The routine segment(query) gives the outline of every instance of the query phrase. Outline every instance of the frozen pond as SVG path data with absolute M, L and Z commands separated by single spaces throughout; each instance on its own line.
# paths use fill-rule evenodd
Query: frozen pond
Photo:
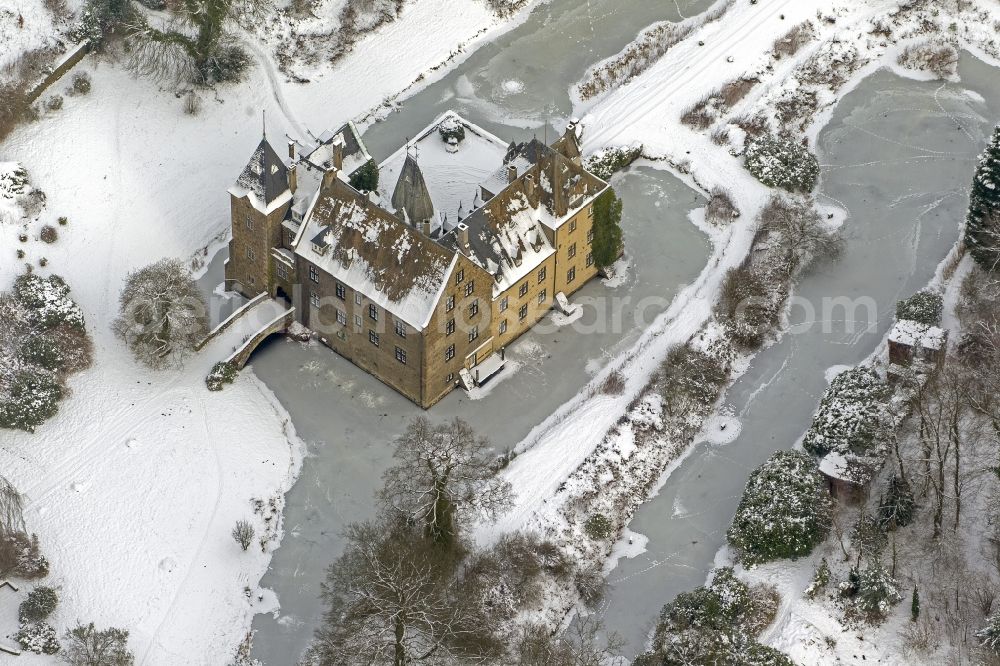
M 824 371 L 835 365 L 859 363 L 873 351 L 893 321 L 895 302 L 924 286 L 954 243 L 968 203 L 967 191 L 977 159 L 1000 112 L 1000 90 L 996 85 L 998 72 L 967 55 L 961 63 L 961 84 L 917 83 L 883 71 L 869 78 L 840 104 L 831 123 L 819 136 L 825 198 L 849 209 L 847 250 L 839 261 L 820 267 L 802 280 L 797 292 L 821 313 L 824 298 L 872 298 L 877 305 L 877 322 L 845 322 L 843 309 L 828 319 L 807 326 L 803 307 L 792 310 L 793 332 L 757 356 L 750 369 L 729 392 L 726 402 L 744 426 L 736 441 L 724 446 L 699 445 L 669 479 L 660 494 L 641 508 L 630 528 L 649 537 L 647 552 L 630 560 L 622 560 L 609 578 L 612 588 L 602 612 L 607 627 L 626 638 L 629 656 L 641 650 L 663 604 L 678 593 L 702 584 L 720 547 L 749 472 L 776 450 L 790 448 L 806 429 L 825 386 Z M 863 308 L 857 318 L 868 320 Z

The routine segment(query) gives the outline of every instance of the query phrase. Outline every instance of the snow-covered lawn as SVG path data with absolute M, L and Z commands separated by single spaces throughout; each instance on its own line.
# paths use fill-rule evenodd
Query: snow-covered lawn
M 218 247 L 229 228 L 228 188 L 260 138 L 262 110 L 266 111 L 268 133 L 279 146 L 284 132 L 301 137 L 305 122 L 315 133 L 367 112 L 458 52 L 510 25 L 469 0 L 437 0 L 409 4 L 398 21 L 363 42 L 333 69 L 308 86 L 287 83 L 258 47 L 260 61 L 244 84 L 204 96 L 200 115 L 184 116 L 180 99 L 150 81 L 137 80 L 118 66 L 89 58 L 82 66 L 94 79 L 90 95 L 67 98 L 65 107 L 17 130 L 0 148 L 1 159 L 21 162 L 49 199 L 39 222 L 30 224 L 30 242 L 18 243 L 19 223 L 0 223 L 0 283 L 5 289 L 27 261 L 66 278 L 95 340 L 95 365 L 70 381 L 71 395 L 61 403 L 59 414 L 34 434 L 0 431 L 0 470 L 26 494 L 28 528 L 38 533 L 53 570 L 47 583 L 59 585 L 62 602 L 52 622 L 60 631 L 83 620 L 130 629 L 130 644 L 140 664 L 219 666 L 227 661 L 262 605 L 256 589 L 277 539 L 243 553 L 228 534 L 237 519 L 253 519 L 259 534 L 278 534 L 252 507 L 251 499 L 280 500 L 295 479 L 303 450 L 284 412 L 271 393 L 248 371 L 221 393 L 208 393 L 203 380 L 213 364 L 231 353 L 238 331 L 225 335 L 176 370 L 152 373 L 136 364 L 110 332 L 120 288 L 127 273 L 163 257 L 191 257 L 207 246 Z M 41 225 L 64 215 L 70 219 L 53 246 L 34 240 Z M 12 260 L 16 246 L 26 250 L 24 261 Z M 49 662 L 49 658 L 22 658 L 21 663 Z M 441 15 L 449 17 L 449 31 L 441 31 Z

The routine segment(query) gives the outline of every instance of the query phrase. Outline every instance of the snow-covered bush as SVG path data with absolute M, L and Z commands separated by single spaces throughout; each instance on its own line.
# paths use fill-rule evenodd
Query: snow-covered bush
M 815 188 L 820 172 L 818 159 L 810 152 L 808 148 L 797 141 L 768 134 L 751 139 L 748 143 L 745 153 L 745 165 L 752 175 L 769 187 L 778 187 L 794 192 L 810 192 Z
M 911 45 L 905 48 L 898 58 L 898 65 L 911 70 L 926 71 L 939 79 L 950 79 L 956 75 L 959 55 L 954 46 L 941 42 L 929 41 L 921 44 Z
M 761 345 L 776 325 L 784 302 L 784 291 L 771 283 L 748 262 L 737 268 L 730 269 L 723 280 L 717 310 L 729 336 L 736 344 L 751 349 L 756 349 Z
M 823 590 L 828 586 L 831 576 L 829 565 L 825 557 L 820 560 L 820 562 L 809 585 L 804 592 L 807 597 L 811 599 L 815 598 Z
M 234 364 L 224 361 L 222 361 L 215 364 L 206 379 L 206 385 L 210 391 L 221 391 L 224 385 L 232 383 L 238 374 L 238 370 Z
M 715 224 L 728 224 L 740 217 L 740 212 L 733 201 L 732 196 L 728 191 L 722 188 L 716 187 L 712 191 L 706 210 L 706 220 Z
M 585 159 L 584 165 L 586 169 L 598 177 L 606 181 L 616 172 L 628 166 L 638 159 L 642 153 L 642 144 L 635 144 L 630 146 L 610 147 L 589 156 Z
M 202 341 L 208 328 L 207 304 L 195 281 L 180 260 L 164 259 L 130 274 L 120 295 L 120 315 L 114 324 L 114 329 L 140 361 L 153 368 L 161 368 L 178 363 Z
M 750 587 L 735 577 L 732 568 L 722 568 L 713 572 L 710 584 L 679 595 L 662 609 L 652 641 L 653 650 L 640 657 L 635 663 L 659 666 L 687 664 L 709 665 L 720 664 L 792 664 L 781 652 L 763 648 L 753 639 L 761 630 L 772 622 L 777 610 L 779 598 L 774 589 L 763 586 Z
M 831 502 L 822 477 L 814 460 L 806 454 L 796 451 L 778 451 L 751 474 L 728 533 L 729 542 L 744 563 L 751 565 L 782 558 L 795 558 L 807 555 L 826 535 L 829 529 Z
M 897 582 L 890 574 L 891 573 L 876 560 L 859 573 L 858 589 L 855 599 L 855 606 L 873 623 L 879 622 L 887 616 L 892 606 L 902 601 L 902 595 Z
M 23 649 L 34 653 L 51 655 L 59 652 L 60 646 L 56 630 L 45 622 L 33 622 L 22 625 L 15 638 Z M 94 664 L 105 662 L 89 662 Z
M 822 457 L 833 450 L 841 454 L 876 455 L 883 444 L 882 438 L 886 421 L 885 402 L 888 396 L 888 388 L 874 371 L 868 367 L 860 366 L 841 373 L 833 381 L 824 396 L 803 441 L 804 449 L 814 455 Z
M 63 394 L 63 388 L 50 373 L 34 368 L 26 368 L 15 375 L 5 395 L 0 395 L 0 427 L 34 432 L 35 428 L 53 416 L 58 411 L 58 404 Z
M 943 299 L 940 294 L 927 290 L 921 290 L 909 298 L 898 302 L 896 308 L 896 320 L 909 320 L 932 326 L 940 326 L 943 309 Z
M 449 116 L 440 123 L 437 128 L 442 141 L 448 143 L 453 139 L 459 143 L 464 140 L 466 135 L 463 123 L 454 116 Z
M 48 576 L 49 566 L 47 559 L 41 554 L 37 535 L 29 535 L 22 530 L 0 535 L 0 575 L 11 574 L 20 578 L 31 580 Z
M 92 86 L 90 75 L 85 72 L 77 72 L 72 79 L 72 91 L 76 94 L 85 95 L 90 93 Z
M 695 349 L 688 344 L 670 350 L 654 383 L 663 402 L 663 411 L 666 416 L 689 425 L 683 430 L 700 427 L 701 419 L 715 403 L 721 390 L 728 378 L 728 363 L 724 357 Z
M 598 540 L 606 539 L 611 536 L 613 527 L 611 522 L 604 514 L 594 514 L 588 518 L 584 524 L 584 531 L 591 539 Z
M 853 528 L 851 537 L 854 548 L 865 558 L 878 558 L 882 551 L 886 547 L 888 540 L 886 533 L 883 529 L 881 522 L 871 515 L 863 514 L 859 518 Z
M 65 363 L 65 356 L 57 341 L 51 336 L 39 333 L 24 340 L 17 352 L 19 359 L 28 364 L 35 365 L 50 371 L 59 371 Z
M 49 330 L 63 324 L 83 329 L 85 324 L 82 309 L 69 297 L 70 289 L 60 276 L 55 275 L 45 278 L 27 272 L 16 279 L 14 285 L 14 296 L 29 312 L 30 323 Z
M 1000 612 L 989 617 L 985 627 L 976 632 L 975 636 L 979 641 L 981 646 L 996 655 L 1000 655 Z
M 58 595 L 53 588 L 45 586 L 38 586 L 32 590 L 19 606 L 19 620 L 23 623 L 31 623 L 43 621 L 54 611 L 58 604 Z
M 97 630 L 92 622 L 87 625 L 80 624 L 64 634 L 65 648 L 62 659 L 72 666 L 133 666 L 135 662 L 134 656 L 128 649 L 129 631 L 115 628 Z

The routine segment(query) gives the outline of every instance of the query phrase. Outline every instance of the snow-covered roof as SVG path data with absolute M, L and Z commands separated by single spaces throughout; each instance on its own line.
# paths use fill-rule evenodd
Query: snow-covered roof
M 947 340 L 947 332 L 941 328 L 910 320 L 898 320 L 889 334 L 889 340 L 899 344 L 930 350 L 939 350 L 943 348 Z
M 311 208 L 296 240 L 295 253 L 420 331 L 426 327 L 457 260 L 456 255 L 412 228 L 341 181 L 335 179 L 328 187 L 320 192 Z
M 455 112 L 447 111 L 379 165 L 380 174 L 379 191 L 383 206 L 389 210 L 395 210 L 392 199 L 408 156 L 418 165 L 436 214 L 431 223 L 435 231 L 441 227 L 441 218 L 446 215 L 450 228 L 474 209 L 479 192 L 480 184 L 492 174 L 502 162 L 507 150 L 507 144 L 486 130 L 462 118 Z M 438 130 L 441 124 L 460 123 L 466 136 L 457 146 L 457 150 L 444 141 Z
M 848 482 L 857 485 L 865 485 L 869 483 L 882 464 L 882 460 L 874 457 L 857 456 L 852 454 L 845 454 L 835 451 L 830 451 L 819 461 L 819 470 L 825 476 L 832 479 Z
M 255 207 L 273 210 L 272 205 L 278 198 L 283 196 L 288 191 L 288 168 L 270 144 L 265 136 L 258 145 L 247 164 L 237 179 L 236 183 L 229 191 L 237 196 L 245 196 L 252 193 Z M 243 195 L 236 194 L 243 191 Z

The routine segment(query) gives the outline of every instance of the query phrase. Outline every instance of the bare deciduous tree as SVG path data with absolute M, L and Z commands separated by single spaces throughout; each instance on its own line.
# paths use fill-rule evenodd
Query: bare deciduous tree
M 92 622 L 87 625 L 79 625 L 67 631 L 63 639 L 64 647 L 61 656 L 64 661 L 72 666 L 132 666 L 135 662 L 133 654 L 127 648 L 129 634 L 127 630 L 112 628 L 97 630 Z
M 129 275 L 120 296 L 120 315 L 114 324 L 115 332 L 123 339 L 139 360 L 154 368 L 160 368 L 179 362 L 201 342 L 207 331 L 207 304 L 194 279 L 179 260 L 163 259 Z
M 0 539 L 11 534 L 25 532 L 25 524 L 23 518 L 23 505 L 22 498 L 18 490 L 4 477 L 0 475 Z
M 624 658 L 617 656 L 625 642 L 617 635 L 612 632 L 604 642 L 598 638 L 603 626 L 592 616 L 578 618 L 563 635 L 552 635 L 544 626 L 532 625 L 525 627 L 513 650 L 516 666 L 621 666 L 627 663 Z
M 321 666 L 352 666 L 436 664 L 457 660 L 461 663 L 483 663 L 496 656 L 488 625 L 475 613 L 475 606 L 449 588 L 452 566 L 440 550 L 411 530 L 402 520 L 384 520 L 350 525 L 347 529 L 345 553 L 329 568 L 321 593 L 327 607 L 324 624 L 310 650 L 309 662 Z
M 252 543 L 255 535 L 255 529 L 249 521 L 241 520 L 236 523 L 231 534 L 234 540 L 241 546 L 244 551 L 247 551 L 249 547 Z
M 422 524 L 428 537 L 439 543 L 452 543 L 458 531 L 455 519 L 459 513 L 480 513 L 492 519 L 506 511 L 513 499 L 510 484 L 497 477 L 489 454 L 489 445 L 486 439 L 478 436 L 467 423 L 457 418 L 450 423 L 434 426 L 423 416 L 412 421 L 406 432 L 398 439 L 395 454 L 398 463 L 384 474 L 385 486 L 379 493 L 380 499 L 386 506 Z

